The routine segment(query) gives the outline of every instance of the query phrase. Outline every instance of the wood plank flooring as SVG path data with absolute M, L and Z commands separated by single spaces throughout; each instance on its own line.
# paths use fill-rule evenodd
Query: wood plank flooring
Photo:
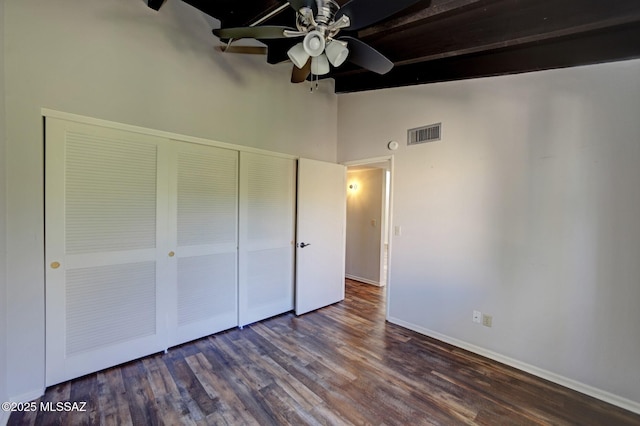
M 168 354 L 157 354 L 49 388 L 39 402 L 86 401 L 86 412 L 50 412 L 12 413 L 9 425 L 157 425 L 337 425 L 362 424 L 383 425 L 640 425 L 640 416 L 497 363 L 388 323 L 384 321 L 384 290 L 348 280 L 345 301 L 300 317 L 286 314 L 250 326 L 221 333 L 171 349 Z

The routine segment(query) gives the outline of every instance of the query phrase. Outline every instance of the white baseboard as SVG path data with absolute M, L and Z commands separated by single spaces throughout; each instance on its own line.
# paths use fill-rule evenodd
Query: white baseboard
M 345 278 L 357 281 L 376 286 L 380 287 L 381 286 L 379 282 L 360 277 L 348 274 L 345 274 Z
M 29 402 L 39 398 L 44 395 L 45 391 L 45 388 L 40 388 L 42 389 L 34 390 L 18 395 L 12 396 L 9 398 L 10 402 Z
M 45 388 L 31 391 L 21 394 L 10 397 L 8 402 L 14 402 L 23 403 L 32 401 L 37 399 L 44 395 L 45 391 Z M 8 422 L 11 412 L 0 411 L 0 426 L 6 426 Z M 1 403 L 6 401 L 0 401 Z
M 560 375 L 514 359 L 475 345 L 436 332 L 404 321 L 390 316 L 387 320 L 392 323 L 455 346 L 523 371 L 584 394 L 611 404 L 635 413 L 640 415 L 640 403 L 591 386 Z

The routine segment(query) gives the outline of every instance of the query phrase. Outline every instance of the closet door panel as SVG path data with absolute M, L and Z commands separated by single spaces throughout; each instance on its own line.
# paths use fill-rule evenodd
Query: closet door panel
M 173 259 L 175 282 L 175 291 L 171 299 L 173 315 L 170 321 L 170 345 L 175 345 L 237 326 L 237 257 L 238 213 L 238 152 L 219 148 L 174 142 L 173 182 L 175 203 L 172 209 L 175 220 L 175 255 Z
M 244 325 L 292 310 L 294 285 L 293 278 L 295 191 L 295 160 L 252 153 L 242 152 L 240 166 L 240 212 L 239 325 Z
M 47 118 L 45 205 L 47 274 L 46 279 L 46 384 L 50 385 L 162 350 L 167 339 L 157 300 L 162 291 L 158 279 L 163 267 L 158 262 L 158 224 L 166 207 L 158 196 L 165 183 L 159 177 L 158 164 L 163 155 L 160 149 L 161 139 L 129 132 Z
M 210 319 L 218 313 L 228 316 L 230 325 L 225 328 L 236 325 L 236 315 L 234 307 L 237 303 L 235 287 L 235 273 L 229 265 L 235 265 L 236 253 L 185 257 L 178 259 L 178 326 L 182 327 Z
M 138 337 L 155 335 L 156 329 L 155 261 L 142 262 L 74 269 L 68 269 L 65 291 L 66 309 L 66 343 L 65 347 L 67 355 L 73 356 L 87 351 L 96 350 L 124 341 L 129 341 Z

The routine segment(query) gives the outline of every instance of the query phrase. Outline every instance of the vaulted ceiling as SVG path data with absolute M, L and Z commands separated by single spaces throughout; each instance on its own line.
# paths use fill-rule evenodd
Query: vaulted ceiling
M 640 58 L 640 0 L 422 0 L 413 6 L 383 21 L 359 31 L 356 36 L 388 57 L 395 65 L 391 72 L 382 76 L 348 64 L 332 69 L 328 77 L 335 79 L 336 92 L 340 93 L 516 73 L 629 59 Z M 221 21 L 222 27 L 250 26 L 254 24 L 295 26 L 295 13 L 285 0 L 183 0 L 201 11 Z M 271 64 L 287 60 L 286 52 L 297 40 L 265 40 L 268 50 L 265 60 Z M 148 0 L 150 7 L 159 8 L 165 0 Z M 348 0 L 336 0 L 342 7 Z

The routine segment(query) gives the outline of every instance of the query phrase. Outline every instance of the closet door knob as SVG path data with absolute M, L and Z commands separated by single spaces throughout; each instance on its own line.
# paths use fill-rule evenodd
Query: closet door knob
M 169 257 L 174 257 L 175 255 L 176 254 L 172 251 L 171 250 L 168 254 Z
M 50 266 L 51 266 L 52 269 L 57 269 L 62 265 L 59 262 L 55 261 L 53 262 L 52 262 Z

